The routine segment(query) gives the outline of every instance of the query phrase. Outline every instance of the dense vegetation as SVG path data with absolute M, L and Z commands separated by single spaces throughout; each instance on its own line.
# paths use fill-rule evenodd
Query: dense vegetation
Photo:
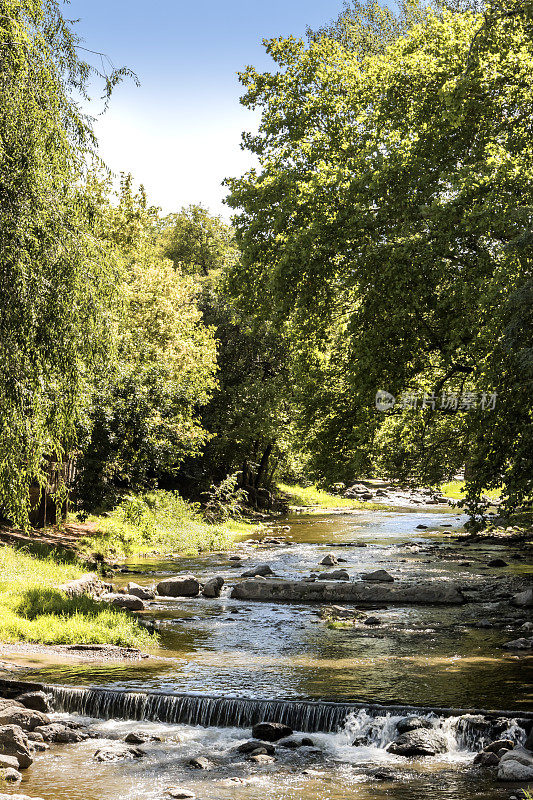
M 0 507 L 5 518 L 26 527 L 33 488 L 48 485 L 50 465 L 74 456 L 78 467 L 74 499 L 82 514 L 116 508 L 108 520 L 106 546 L 121 552 L 139 551 L 149 541 L 171 548 L 167 529 L 159 524 L 160 510 L 181 503 L 175 491 L 206 505 L 209 496 L 226 509 L 245 501 L 258 508 L 272 508 L 275 481 L 312 481 L 321 486 L 377 474 L 435 485 L 464 469 L 471 514 L 483 512 L 482 491 L 500 488 L 508 511 L 525 506 L 532 496 L 533 446 L 532 112 L 533 2 L 489 2 L 483 10 L 474 2 L 404 3 L 396 14 L 375 2 L 349 4 L 335 23 L 308 34 L 308 42 L 287 38 L 266 43 L 277 68 L 272 72 L 243 71 L 244 105 L 263 111 L 258 134 L 244 136 L 245 145 L 258 157 L 259 168 L 229 182 L 234 228 L 197 205 L 164 217 L 126 175 L 117 191 L 95 157 L 92 129 L 79 104 L 95 71 L 79 59 L 76 36 L 56 0 L 3 0 L 0 27 L 0 225 L 0 280 L 2 287 L 0 409 Z M 225 533 L 202 531 L 197 509 L 179 507 L 200 528 L 183 547 L 199 547 Z M 382 389 L 400 399 L 385 411 L 377 410 L 374 397 Z M 106 100 L 126 70 L 101 76 Z

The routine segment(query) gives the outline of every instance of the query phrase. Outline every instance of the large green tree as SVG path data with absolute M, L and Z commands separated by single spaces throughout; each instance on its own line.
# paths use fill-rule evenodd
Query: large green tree
M 246 146 L 259 158 L 260 168 L 230 182 L 238 239 L 244 258 L 233 268 L 233 283 L 249 306 L 266 319 L 290 318 L 299 334 L 301 356 L 315 382 L 340 376 L 341 392 L 321 388 L 322 403 L 310 403 L 322 465 L 345 458 L 361 464 L 370 454 L 384 469 L 434 482 L 468 460 L 471 510 L 476 511 L 481 488 L 503 483 L 507 506 L 514 507 L 530 496 L 532 485 L 532 361 L 528 299 L 531 295 L 532 119 L 533 90 L 528 68 L 533 56 L 532 3 L 489 4 L 483 16 L 470 11 L 427 11 L 423 20 L 385 46 L 361 55 L 337 37 L 317 36 L 307 45 L 293 38 L 269 41 L 267 48 L 279 67 L 274 73 L 243 72 L 244 105 L 263 110 L 258 134 L 245 136 Z M 416 411 L 396 407 L 384 415 L 374 409 L 374 395 L 381 388 L 396 394 L 416 391 L 439 396 L 443 393 L 499 393 L 495 409 L 434 408 L 431 402 Z
M 0 279 L 1 294 L 0 333 L 0 508 L 4 515 L 22 525 L 28 524 L 29 488 L 32 483 L 45 484 L 48 462 L 61 460 L 74 444 L 76 425 L 87 396 L 92 368 L 105 350 L 107 335 L 103 306 L 114 277 L 106 270 L 100 246 L 93 235 L 90 204 L 82 187 L 86 165 L 94 142 L 89 122 L 78 105 L 85 95 L 88 81 L 96 77 L 90 65 L 78 58 L 78 41 L 55 0 L 1 0 L 0 5 Z M 108 96 L 120 73 L 99 76 L 104 79 L 104 94 Z

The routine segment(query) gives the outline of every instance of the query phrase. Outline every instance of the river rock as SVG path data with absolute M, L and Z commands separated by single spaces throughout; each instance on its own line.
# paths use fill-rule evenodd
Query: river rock
M 274 573 L 269 564 L 260 564 L 255 567 L 242 573 L 241 577 L 245 577 L 246 578 L 259 576 L 260 577 L 273 576 Z
M 26 708 L 41 712 L 46 714 L 52 711 L 52 696 L 44 691 L 34 691 L 30 692 L 27 692 L 17 696 L 15 700 Z
M 122 742 L 113 742 L 99 749 L 94 753 L 93 758 L 95 761 L 102 762 L 107 762 L 125 759 L 130 760 L 140 758 L 147 754 L 139 748 L 130 746 L 129 746 Z
M 422 530 L 426 530 L 428 527 L 429 526 L 422 524 L 420 524 L 416 526 L 416 529 Z
M 276 761 L 276 758 L 274 756 L 262 753 L 257 754 L 252 754 L 249 758 L 249 760 L 255 763 L 262 764 L 268 764 Z
M 63 592 L 70 597 L 76 597 L 84 595 L 88 595 L 92 597 L 98 597 L 107 592 L 111 591 L 111 585 L 103 582 L 96 573 L 88 573 L 83 575 L 79 578 L 62 584 L 56 587 L 58 590 Z
M 18 759 L 14 756 L 0 755 L 0 769 L 5 769 L 12 768 L 16 770 L 20 769 L 19 768 L 19 764 Z
M 252 730 L 252 734 L 255 739 L 261 740 L 267 742 L 275 742 L 292 735 L 293 731 L 290 727 L 281 723 L 264 721 L 253 726 Z
M 432 729 L 433 727 L 431 721 L 423 717 L 417 716 L 409 716 L 403 718 L 397 723 L 396 728 L 399 734 L 403 734 L 418 729 Z
M 492 560 L 488 562 L 488 566 L 491 567 L 502 568 L 508 566 L 508 565 L 509 564 L 502 559 L 498 558 Z
M 533 607 L 533 589 L 525 589 L 527 590 L 518 593 L 513 596 L 511 600 L 511 604 L 518 607 L 529 608 Z
M 22 729 L 17 725 L 6 725 L 0 726 L 0 755 L 11 756 L 17 759 L 19 769 L 26 769 L 34 762 L 30 752 L 30 744 L 28 739 Z
M 161 580 L 157 585 L 157 593 L 162 596 L 180 597 L 191 596 L 197 596 L 200 592 L 200 583 L 192 574 L 176 576 Z
M 378 617 L 374 616 L 368 616 L 363 622 L 364 625 L 371 626 L 378 626 L 382 624 L 380 619 Z
M 375 605 L 458 605 L 464 603 L 464 597 L 454 585 L 447 583 L 431 583 L 401 584 L 395 581 L 395 585 L 360 581 L 319 581 L 311 582 L 291 580 L 258 579 L 244 581 L 232 588 L 231 597 L 236 599 L 245 600 L 332 604 Z
M 319 563 L 320 565 L 331 566 L 335 566 L 339 563 L 337 557 L 332 553 L 328 553 Z
M 22 780 L 22 776 L 20 772 L 16 768 L 11 767 L 0 769 L 0 780 L 3 780 L 4 782 L 12 784 L 20 782 Z
M 533 726 L 530 731 L 524 744 L 524 747 L 529 751 L 533 751 Z
M 170 797 L 176 800 L 195 800 L 196 796 L 192 791 L 183 788 L 177 787 L 171 787 L 166 790 L 166 794 Z
M 188 764 L 191 768 L 201 770 L 209 770 L 212 765 L 208 758 L 201 756 L 200 757 L 196 757 L 189 760 Z
M 0 726 L 11 725 L 16 725 L 25 731 L 32 731 L 41 726 L 50 723 L 50 718 L 41 712 L 22 707 L 12 706 L 3 709 L 0 713 Z
M 116 607 L 132 611 L 140 611 L 145 609 L 144 602 L 137 596 L 126 594 L 107 594 L 100 597 L 103 601 L 107 602 Z
M 144 601 L 147 600 L 153 600 L 155 597 L 155 592 L 152 588 L 148 587 L 142 586 L 133 582 L 129 582 L 127 586 L 127 595 L 136 597 Z
M 224 584 L 224 579 L 220 576 L 216 576 L 210 579 L 203 585 L 202 592 L 203 596 L 210 598 L 215 598 L 220 596 L 222 588 Z
M 483 752 L 492 753 L 498 754 L 500 750 L 512 750 L 515 746 L 515 742 L 509 739 L 500 739 L 494 741 L 490 744 L 483 748 Z
M 393 741 L 386 749 L 390 752 L 396 755 L 407 756 L 432 756 L 437 754 L 446 752 L 448 748 L 445 736 L 436 730 L 431 730 L 424 728 L 418 728 L 402 734 Z
M 385 582 L 389 583 L 394 581 L 394 578 L 385 570 L 381 569 L 376 571 L 369 573 L 364 574 L 361 576 L 363 581 L 378 582 Z
M 301 747 L 314 747 L 314 742 L 311 738 L 307 737 L 303 737 L 300 742 Z
M 529 650 L 533 649 L 533 637 L 529 638 L 520 638 L 508 642 L 503 645 L 503 649 L 514 650 Z
M 522 747 L 516 747 L 512 750 L 508 751 L 501 757 L 497 775 L 499 780 L 506 781 L 528 781 L 533 780 L 533 754 Z
M 489 767 L 498 766 L 500 759 L 496 753 L 492 752 L 483 751 L 476 754 L 473 763 L 474 765 L 484 767 Z
M 272 755 L 275 753 L 275 747 L 271 744 L 267 742 L 256 739 L 252 739 L 243 743 L 235 748 L 236 752 L 246 754 L 250 754 L 255 752 L 256 750 L 263 749 L 267 754 Z
M 58 722 L 54 722 L 46 725 L 37 727 L 36 732 L 41 734 L 45 742 L 62 743 L 74 743 L 86 740 L 89 736 L 87 732 L 82 729 Z
M 125 736 L 124 741 L 128 744 L 133 744 L 138 745 L 146 743 L 151 741 L 155 741 L 159 742 L 162 741 L 161 737 L 145 732 L 130 732 Z
M 318 580 L 322 580 L 349 581 L 350 577 L 346 570 L 340 569 L 338 570 L 334 570 L 330 572 L 326 572 L 322 573 L 318 576 Z

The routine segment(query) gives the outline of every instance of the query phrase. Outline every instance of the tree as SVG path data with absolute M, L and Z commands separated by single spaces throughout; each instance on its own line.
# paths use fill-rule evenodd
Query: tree
M 503 10 L 494 2 L 483 15 L 428 11 L 425 21 L 364 58 L 330 37 L 320 37 L 306 45 L 292 38 L 270 41 L 266 47 L 280 69 L 272 74 L 247 69 L 240 77 L 247 90 L 242 103 L 264 109 L 258 135 L 245 137 L 246 146 L 259 158 L 260 168 L 230 183 L 237 235 L 244 259 L 232 269 L 233 286 L 240 286 L 249 308 L 256 307 L 264 319 L 290 318 L 300 335 L 300 350 L 304 361 L 310 351 L 322 354 L 318 361 L 328 366 L 332 346 L 344 358 L 336 370 L 351 391 L 343 390 L 343 411 L 352 410 L 354 452 L 387 462 L 386 451 L 400 444 L 404 455 L 394 463 L 405 475 L 437 481 L 469 455 L 470 510 L 476 511 L 482 486 L 503 482 L 507 505 L 514 508 L 531 494 L 532 471 L 528 447 L 531 440 L 531 355 L 527 345 L 514 354 L 510 343 L 530 320 L 524 313 L 530 293 L 531 261 L 524 237 L 531 227 L 531 111 L 533 95 L 527 72 L 532 53 L 531 3 L 514 1 Z M 400 392 L 501 393 L 494 411 L 450 409 L 445 416 L 429 405 L 415 413 L 396 407 L 384 416 L 373 408 L 378 389 Z M 331 451 L 339 413 L 334 392 L 322 416 L 332 433 L 321 452 Z
M 77 57 L 78 41 L 54 0 L 2 0 L 0 7 L 0 278 L 2 305 L 0 321 L 0 505 L 3 514 L 23 527 L 28 523 L 30 484 L 46 485 L 48 461 L 60 461 L 74 444 L 76 426 L 89 392 L 91 368 L 105 352 L 108 335 L 103 310 L 114 276 L 108 272 L 91 226 L 92 211 L 82 188 L 84 171 L 94 145 L 91 126 L 72 96 L 86 96 L 86 85 L 96 71 Z M 102 76 L 107 98 L 124 71 Z
M 203 325 L 197 301 L 199 289 L 194 280 L 162 255 L 159 239 L 161 223 L 157 209 L 148 207 L 144 191 L 133 192 L 131 176 L 123 176 L 117 205 L 110 203 L 109 185 L 93 184 L 93 191 L 100 194 L 101 238 L 106 239 L 118 264 L 117 300 L 111 309 L 115 334 L 114 359 L 100 376 L 92 407 L 85 451 L 80 464 L 79 495 L 86 510 L 113 500 L 117 493 L 151 488 L 175 475 L 184 459 L 198 453 L 209 436 L 199 420 L 199 408 L 207 402 L 215 386 L 216 346 L 211 329 Z

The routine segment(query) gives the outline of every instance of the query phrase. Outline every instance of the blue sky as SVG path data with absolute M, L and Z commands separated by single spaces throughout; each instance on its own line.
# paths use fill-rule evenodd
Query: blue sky
M 250 154 L 240 151 L 240 132 L 255 128 L 256 117 L 238 103 L 242 88 L 235 73 L 249 63 L 266 70 L 272 65 L 260 41 L 264 38 L 290 34 L 304 36 L 306 25 L 316 28 L 336 17 L 343 6 L 341 0 L 223 0 L 107 0 L 73 0 L 65 9 L 65 17 L 81 20 L 76 27 L 86 47 L 106 53 L 116 66 L 126 65 L 136 72 L 142 84 L 138 89 L 131 82 L 119 87 L 114 96 L 109 111 L 95 123 L 102 156 L 114 172 L 131 171 L 138 182 L 146 186 L 151 202 L 170 212 L 190 203 L 201 202 L 213 212 L 228 216 L 230 212 L 221 202 L 226 190 L 219 185 L 225 176 L 240 174 L 253 164 Z

